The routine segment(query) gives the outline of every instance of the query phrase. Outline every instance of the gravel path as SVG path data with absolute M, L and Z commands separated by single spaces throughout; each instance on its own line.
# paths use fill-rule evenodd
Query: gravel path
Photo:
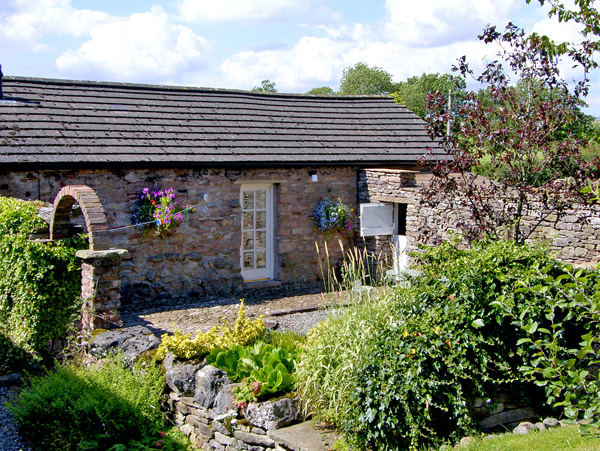
M 0 387 L 0 451 L 33 451 L 34 449 L 31 444 L 20 436 L 17 428 L 4 403 L 11 400 L 18 394 L 19 387 Z
M 195 333 L 200 330 L 204 332 L 224 320 L 231 324 L 235 321 L 240 303 L 238 297 L 225 297 L 219 298 L 207 299 L 195 304 L 165 305 L 146 308 L 139 306 L 127 306 L 122 310 L 121 318 L 125 327 L 140 325 L 146 326 L 156 334 L 171 333 L 176 329 L 184 333 Z M 326 294 L 318 292 L 310 292 L 306 294 L 263 296 L 259 293 L 251 295 L 239 296 L 245 298 L 246 314 L 250 317 L 257 317 L 263 314 L 266 321 L 278 323 L 279 329 L 295 329 L 305 331 L 326 317 L 326 313 L 317 311 L 306 312 L 306 310 L 318 310 L 328 306 L 346 303 L 345 294 Z

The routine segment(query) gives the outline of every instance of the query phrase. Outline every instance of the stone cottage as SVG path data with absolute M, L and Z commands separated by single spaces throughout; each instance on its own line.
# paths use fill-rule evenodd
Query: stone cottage
M 311 214 L 322 199 L 340 199 L 358 210 L 359 171 L 383 167 L 410 174 L 424 155 L 442 156 L 440 149 L 433 148 L 422 120 L 387 97 L 325 97 L 194 88 L 10 77 L 1 80 L 0 119 L 0 195 L 52 202 L 59 191 L 66 185 L 87 185 L 96 192 L 106 214 L 110 247 L 129 251 L 121 264 L 123 301 L 153 300 L 176 295 L 187 296 L 233 292 L 244 285 L 315 282 L 321 275 L 315 242 L 322 247 L 324 238 L 313 231 Z M 145 187 L 155 186 L 164 189 L 173 188 L 179 201 L 195 207 L 196 213 L 186 214 L 179 231 L 163 240 L 151 234 L 144 235 L 131 225 L 132 210 Z M 333 241 L 328 248 L 334 265 L 341 255 Z

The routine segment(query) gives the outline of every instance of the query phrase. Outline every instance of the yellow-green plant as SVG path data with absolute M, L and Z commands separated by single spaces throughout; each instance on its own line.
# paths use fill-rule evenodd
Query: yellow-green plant
M 161 338 L 161 344 L 158 349 L 157 356 L 158 359 L 164 359 L 168 353 L 172 353 L 176 358 L 189 359 L 201 357 L 207 354 L 214 348 L 230 349 L 236 345 L 244 346 L 250 344 L 255 341 L 265 333 L 264 321 L 262 315 L 254 321 L 247 318 L 245 311 L 244 301 L 242 298 L 235 323 L 232 328 L 223 318 L 221 326 L 215 326 L 204 333 L 198 331 L 195 338 L 192 338 L 192 333 L 184 334 L 179 330 L 175 330 L 173 335 L 164 334 Z

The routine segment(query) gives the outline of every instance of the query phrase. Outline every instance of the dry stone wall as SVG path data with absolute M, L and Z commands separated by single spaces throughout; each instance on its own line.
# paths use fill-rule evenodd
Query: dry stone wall
M 409 250 L 416 250 L 417 243 L 436 244 L 447 237 L 449 233 L 458 231 L 455 225 L 460 215 L 467 215 L 464 211 L 447 211 L 447 204 L 434 207 L 421 204 L 419 193 L 423 182 L 419 182 L 419 174 L 415 177 L 393 169 L 382 169 L 370 170 L 359 170 L 358 180 L 359 202 L 364 203 L 384 200 L 388 202 L 408 203 L 406 233 L 408 237 Z M 576 205 L 560 217 L 553 213 L 537 225 L 541 205 L 535 206 L 524 216 L 523 230 L 527 233 L 534 227 L 530 239 L 548 241 L 551 251 L 561 260 L 583 266 L 591 265 L 600 262 L 600 206 Z M 390 253 L 390 236 L 366 237 L 363 242 L 370 251 Z
M 258 169 L 228 170 L 222 169 L 90 170 L 21 172 L 0 172 L 0 195 L 51 202 L 65 185 L 87 185 L 97 193 L 106 214 L 109 230 L 130 225 L 132 210 L 144 187 L 152 187 L 156 182 L 160 188 L 174 188 L 179 201 L 196 207 L 196 212 L 185 216 L 183 224 L 176 233 L 163 240 L 151 234 L 142 235 L 135 227 L 109 231 L 111 248 L 125 249 L 130 252 L 121 262 L 122 292 L 123 302 L 156 300 L 176 296 L 194 297 L 235 292 L 243 283 L 240 273 L 241 220 L 240 192 L 241 184 L 251 181 L 260 181 L 274 184 L 275 204 L 275 279 L 285 283 L 315 282 L 321 275 L 314 241 L 323 246 L 322 238 L 313 231 L 310 216 L 320 200 L 327 198 L 340 198 L 353 207 L 357 207 L 357 177 L 355 168 L 304 168 L 300 169 Z M 338 246 L 331 243 L 329 250 L 332 262 L 335 266 L 342 258 Z M 309 170 L 317 170 L 318 182 L 311 182 Z

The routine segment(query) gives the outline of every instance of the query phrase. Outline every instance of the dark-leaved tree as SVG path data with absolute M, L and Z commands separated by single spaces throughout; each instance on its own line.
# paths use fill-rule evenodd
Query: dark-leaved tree
M 497 238 L 507 233 L 517 243 L 525 242 L 537 224 L 553 215 L 560 215 L 569 207 L 589 178 L 597 175 L 597 164 L 586 162 L 582 159 L 580 150 L 588 137 L 578 131 L 577 124 L 581 117 L 580 107 L 589 85 L 587 70 L 580 81 L 572 86 L 561 79 L 559 68 L 560 58 L 567 54 L 574 57 L 567 44 L 556 44 L 545 36 L 527 33 L 510 22 L 502 33 L 493 26 L 488 26 L 479 38 L 486 43 L 494 43 L 500 46 L 499 59 L 489 62 L 481 75 L 475 75 L 463 56 L 455 68 L 463 78 L 470 76 L 487 86 L 487 96 L 468 93 L 457 111 L 448 109 L 446 96 L 439 92 L 427 96 L 427 118 L 430 135 L 438 139 L 452 159 L 431 164 L 433 178 L 424 200 L 459 214 L 457 225 L 469 241 L 486 236 Z M 580 52 L 577 57 L 586 70 L 591 67 L 586 55 Z M 457 121 L 458 132 L 447 133 L 447 121 Z M 518 83 L 512 80 L 510 74 L 516 74 Z M 485 173 L 489 178 L 480 176 L 476 172 Z

